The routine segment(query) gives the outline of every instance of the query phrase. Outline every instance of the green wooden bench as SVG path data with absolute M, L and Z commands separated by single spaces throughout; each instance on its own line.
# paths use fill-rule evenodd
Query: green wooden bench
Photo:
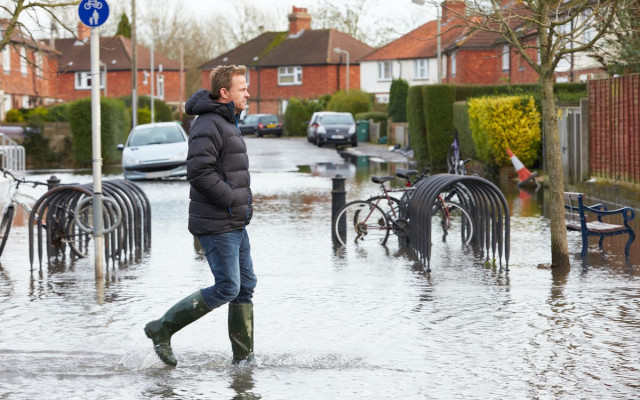
M 635 213 L 633 209 L 629 207 L 625 207 L 614 210 L 608 210 L 606 206 L 600 203 L 590 206 L 584 204 L 584 193 L 565 192 L 565 210 L 566 226 L 568 230 L 575 231 L 580 231 L 582 235 L 582 247 L 581 256 L 584 257 L 587 252 L 589 236 L 595 236 L 599 237 L 599 247 L 602 248 L 604 238 L 608 236 L 615 236 L 625 234 L 630 235 L 625 248 L 625 255 L 628 256 L 630 247 L 635 238 L 635 233 L 628 223 L 635 218 Z M 621 215 L 623 219 L 623 224 L 621 225 L 604 222 L 601 218 L 613 215 Z M 596 216 L 595 220 L 587 218 L 587 212 Z

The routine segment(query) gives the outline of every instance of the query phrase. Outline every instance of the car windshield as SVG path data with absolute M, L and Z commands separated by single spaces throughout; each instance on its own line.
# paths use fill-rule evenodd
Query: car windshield
M 264 123 L 277 123 L 278 121 L 277 117 L 274 115 L 263 116 L 262 121 Z
M 133 130 L 129 143 L 129 146 L 141 146 L 155 144 L 163 144 L 181 142 L 185 141 L 184 137 L 177 126 L 152 126 L 148 127 L 138 127 Z
M 249 116 L 245 118 L 243 122 L 245 124 L 252 124 L 256 123 L 257 117 L 255 116 Z
M 330 115 L 326 115 L 321 118 L 320 122 L 327 125 L 340 124 L 350 124 L 355 123 L 351 114 L 332 114 Z

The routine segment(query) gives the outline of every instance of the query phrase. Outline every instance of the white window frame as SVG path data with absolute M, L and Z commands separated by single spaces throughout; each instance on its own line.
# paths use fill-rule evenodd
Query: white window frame
M 502 71 L 508 71 L 510 66 L 510 46 L 506 44 L 504 44 L 502 49 L 503 53 L 502 54 Z
M 3 50 L 3 68 L 6 73 L 10 73 L 11 69 L 11 46 L 8 45 L 7 44 Z
M 74 81 L 74 86 L 76 90 L 91 90 L 91 72 L 85 71 L 75 72 Z M 104 71 L 100 71 L 100 89 L 104 89 Z
M 428 79 L 429 77 L 429 61 L 430 60 L 422 58 L 424 59 L 418 59 L 414 60 L 414 79 Z
M 27 56 L 27 52 L 25 47 L 21 47 L 19 53 L 20 51 L 20 72 L 23 76 L 27 76 L 28 70 Z
M 286 110 L 288 106 L 289 102 L 289 100 L 288 99 L 285 99 L 281 100 L 280 114 L 283 115 L 286 113 Z
M 384 61 L 378 61 L 378 81 L 391 81 L 393 78 L 393 64 L 391 60 L 386 60 Z
M 156 93 L 155 98 L 159 99 L 164 100 L 165 92 L 165 82 L 164 75 L 162 74 L 158 74 L 156 80 Z
M 36 69 L 36 76 L 42 79 L 43 75 L 43 56 L 41 52 L 39 51 L 35 51 L 37 52 L 34 52 L 35 65 Z
M 453 51 L 451 55 L 451 73 L 452 77 L 455 77 L 456 75 L 457 63 L 457 52 L 455 51 Z
M 278 68 L 278 85 L 281 86 L 302 85 L 302 66 L 285 66 Z

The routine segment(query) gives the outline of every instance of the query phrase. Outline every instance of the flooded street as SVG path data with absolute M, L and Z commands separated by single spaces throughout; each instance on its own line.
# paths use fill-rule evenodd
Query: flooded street
M 195 290 L 214 283 L 208 266 L 187 229 L 188 182 L 140 182 L 152 205 L 152 249 L 137 262 L 110 264 L 104 282 L 95 282 L 93 259 L 46 264 L 30 272 L 26 220 L 16 220 L 0 263 L 0 399 L 306 399 L 640 399 L 640 239 L 633 242 L 630 259 L 624 259 L 624 238 L 606 238 L 604 254 L 595 249 L 597 240 L 592 238 L 589 254 L 582 262 L 580 233 L 568 233 L 573 268 L 568 276 L 554 278 L 550 270 L 550 236 L 543 189 L 536 192 L 519 191 L 514 182 L 499 182 L 511 209 L 511 252 L 508 269 L 486 262 L 487 254 L 433 240 L 430 273 L 425 273 L 416 258 L 391 238 L 387 247 L 333 249 L 330 230 L 332 177 L 339 173 L 346 177 L 347 200 L 366 198 L 378 192 L 369 176 L 391 174 L 398 165 L 364 160 L 347 164 L 331 146 L 318 148 L 301 139 L 248 138 L 254 199 L 254 218 L 248 227 L 258 284 L 255 295 L 255 367 L 232 366 L 227 327 L 227 306 L 216 310 L 174 335 L 171 342 L 179 364 L 175 369 L 163 366 L 143 332 L 144 323 L 161 316 L 167 308 Z M 55 170 L 62 183 L 91 182 L 91 176 Z M 31 175 L 30 179 L 46 180 L 50 173 Z M 103 179 L 121 178 L 122 174 L 111 174 Z M 639 216 L 633 227 L 640 234 Z

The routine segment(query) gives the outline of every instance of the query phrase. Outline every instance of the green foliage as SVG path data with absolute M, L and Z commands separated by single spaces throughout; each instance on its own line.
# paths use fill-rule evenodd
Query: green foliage
M 312 100 L 300 99 L 294 97 L 289 100 L 284 116 L 284 128 L 287 136 L 306 136 L 307 124 L 314 112 L 322 110 L 321 103 Z
M 11 109 L 7 111 L 5 118 L 5 122 L 24 122 L 24 116 L 19 110 L 15 109 Z
M 616 19 L 615 24 L 618 28 L 613 31 L 611 35 L 604 37 L 605 44 L 609 50 L 610 56 L 606 56 L 596 55 L 596 58 L 606 66 L 610 75 L 623 75 L 636 73 L 640 73 L 640 9 L 636 6 L 634 7 L 625 7 L 616 14 Z
M 458 135 L 460 147 L 463 157 L 467 157 L 476 158 L 476 153 L 471 131 L 469 124 L 468 107 L 468 103 L 465 101 L 459 101 L 454 103 L 453 112 L 453 120 L 454 128 L 458 131 Z
M 430 165 L 428 144 L 426 138 L 426 130 L 424 114 L 423 99 L 422 93 L 424 86 L 413 86 L 409 88 L 407 100 L 407 115 L 408 119 L 411 145 L 417 159 L 420 164 L 425 165 Z
M 147 124 L 151 123 L 151 112 L 149 108 L 138 108 L 137 111 L 137 123 L 138 125 L 143 124 Z
M 158 99 L 154 99 L 154 116 L 155 122 L 168 122 L 173 121 L 173 114 L 169 106 L 163 101 Z M 148 96 L 138 96 L 138 110 L 145 108 L 151 109 L 151 98 Z M 126 107 L 127 108 L 131 108 L 131 96 L 123 96 L 118 99 L 123 101 Z M 138 120 L 138 124 L 141 124 L 140 120 Z
M 119 35 L 129 38 L 131 38 L 131 25 L 127 16 L 125 13 L 122 13 L 120 20 L 118 24 L 116 33 L 115 34 L 116 36 Z
M 406 112 L 407 104 L 407 97 L 409 86 L 408 82 L 402 79 L 393 79 L 391 84 L 388 110 L 389 116 L 394 122 L 406 122 L 407 120 Z
M 101 122 L 101 148 L 104 165 L 113 165 L 120 161 L 121 154 L 117 149 L 117 144 L 125 142 L 129 130 L 130 122 L 125 106 L 120 100 L 101 98 L 100 102 Z M 76 167 L 91 167 L 92 155 L 92 138 L 91 105 L 91 99 L 82 99 L 72 103 L 70 107 L 69 120 L 72 134 L 74 163 Z
M 32 126 L 29 126 L 24 132 L 24 139 L 22 144 L 28 157 L 28 162 L 29 168 L 38 169 L 48 167 L 50 162 L 58 161 L 59 155 L 50 151 L 50 140 L 43 135 L 43 129 L 36 129 Z M 39 121 L 42 122 L 41 126 L 43 127 L 44 123 L 39 116 L 35 116 L 33 121 L 34 125 L 40 125 Z
M 510 160 L 506 152 L 507 148 L 511 149 L 521 162 L 526 165 L 532 165 L 538 158 L 541 144 L 540 113 L 537 108 L 533 96 L 523 96 L 487 97 L 471 99 L 468 103 L 469 123 L 476 149 L 477 157 L 486 164 L 498 167 L 509 165 Z
M 360 90 L 349 90 L 348 92 L 344 91 L 338 91 L 332 96 L 327 106 L 327 111 L 349 112 L 354 115 L 358 113 L 367 112 L 371 110 L 372 104 L 371 99 L 368 94 Z
M 438 84 L 439 85 L 427 85 L 423 86 L 423 104 L 426 132 L 426 138 L 428 145 L 430 163 L 433 172 L 447 171 L 446 156 L 452 140 L 451 132 L 453 131 L 453 104 L 455 97 L 455 86 Z
M 27 111 L 26 120 L 28 121 L 33 118 L 37 116 L 42 122 L 43 123 L 49 120 L 48 109 L 43 107 L 37 107 Z
M 55 105 L 48 108 L 48 121 L 55 122 L 64 122 L 68 121 L 70 103 L 61 103 Z

